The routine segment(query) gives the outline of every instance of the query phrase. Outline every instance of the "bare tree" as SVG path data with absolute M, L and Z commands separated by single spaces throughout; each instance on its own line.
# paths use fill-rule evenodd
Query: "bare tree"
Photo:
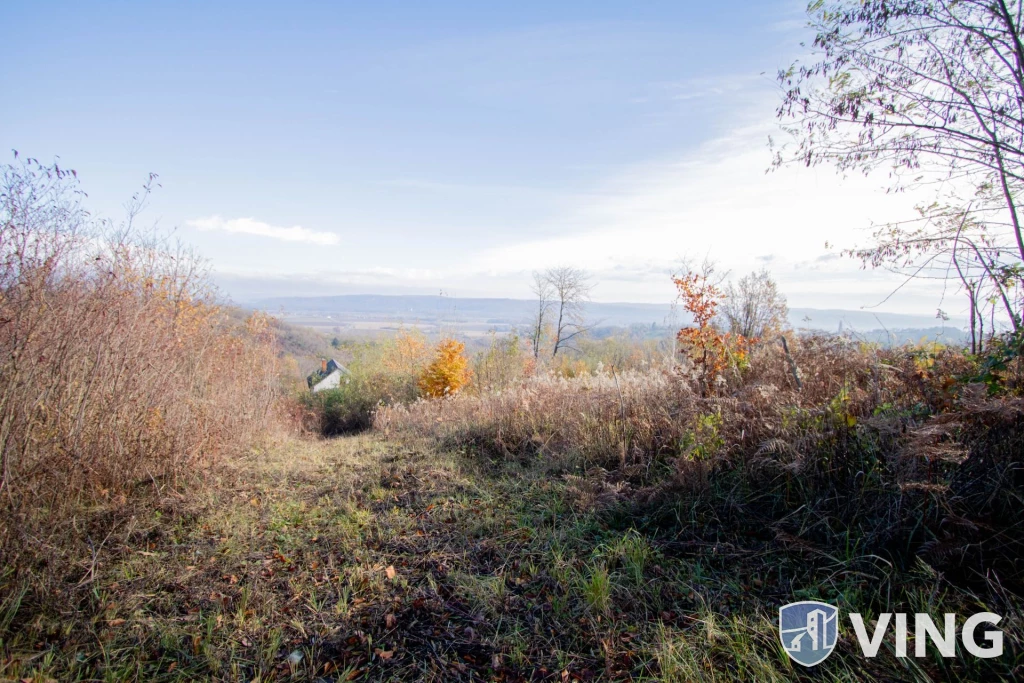
M 550 323 L 548 317 L 553 301 L 554 291 L 546 273 L 534 271 L 533 276 L 534 282 L 531 288 L 537 298 L 538 304 L 536 315 L 531 325 L 530 339 L 532 343 L 534 358 L 538 359 L 546 328 Z
M 584 306 L 589 299 L 592 286 L 585 271 L 567 266 L 562 266 L 546 270 L 540 277 L 548 286 L 552 299 L 551 306 L 554 310 L 552 314 L 554 319 L 554 340 L 551 357 L 557 356 L 559 351 L 569 348 L 573 340 L 589 330 L 584 321 Z
M 730 283 L 726 288 L 721 314 L 730 332 L 739 334 L 749 338 L 762 338 L 774 332 L 779 331 L 785 326 L 788 310 L 785 298 L 779 291 L 777 285 L 766 269 L 746 275 L 735 284 Z
M 781 71 L 777 77 L 785 93 L 778 114 L 799 143 L 794 151 L 779 150 L 776 165 L 792 159 L 805 164 L 833 163 L 841 170 L 888 170 L 893 190 L 929 185 L 936 191 L 936 202 L 920 208 L 920 219 L 886 226 L 877 232 L 873 247 L 848 251 L 869 266 L 887 268 L 911 277 L 959 278 L 969 299 L 973 321 L 979 306 L 998 307 L 1015 330 L 1021 329 L 1022 282 L 1024 254 L 1020 197 L 1024 195 L 1024 6 L 1020 0 L 959 0 L 954 2 L 907 0 L 840 0 L 813 3 L 809 9 L 819 61 Z

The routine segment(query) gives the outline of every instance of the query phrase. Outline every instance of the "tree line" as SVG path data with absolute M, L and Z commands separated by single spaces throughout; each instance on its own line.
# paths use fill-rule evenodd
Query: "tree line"
M 561 352 L 577 350 L 576 342 L 593 329 L 597 322 L 586 318 L 586 305 L 591 299 L 594 284 L 592 277 L 584 270 L 564 265 L 534 272 L 531 290 L 536 300 L 536 308 L 529 326 L 529 339 L 534 357 L 539 360 L 543 349 L 554 359 Z M 788 308 L 785 298 L 767 269 L 751 273 L 735 282 L 726 282 L 727 273 L 720 273 L 713 261 L 705 260 L 700 266 L 686 265 L 682 277 L 689 275 L 702 278 L 714 292 L 715 314 L 708 320 L 716 330 L 750 339 L 765 338 L 782 330 L 787 324 Z M 688 309 L 694 324 L 699 325 L 694 311 Z

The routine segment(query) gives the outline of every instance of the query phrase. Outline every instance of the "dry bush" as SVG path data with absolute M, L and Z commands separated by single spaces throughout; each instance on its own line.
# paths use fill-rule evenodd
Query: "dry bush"
M 891 374 L 875 372 L 876 362 L 869 353 L 850 348 L 846 341 L 813 338 L 794 344 L 794 356 L 804 378 L 798 392 L 779 345 L 756 345 L 749 370 L 728 373 L 719 397 L 701 398 L 702 373 L 691 371 L 689 363 L 674 369 L 634 370 L 620 373 L 608 368 L 571 374 L 560 371 L 526 378 L 499 391 L 463 396 L 444 402 L 419 401 L 408 405 L 395 405 L 378 413 L 376 424 L 379 429 L 436 437 L 455 445 L 470 445 L 494 454 L 522 456 L 540 453 L 567 455 L 587 465 L 611 466 L 648 463 L 662 457 L 690 457 L 696 448 L 699 460 L 711 457 L 707 443 L 698 448 L 693 443 L 696 432 L 707 431 L 708 416 L 712 416 L 721 440 L 734 447 L 752 444 L 755 452 L 761 440 L 795 436 L 789 431 L 795 411 L 833 409 L 852 418 L 871 413 L 863 402 L 874 381 L 890 378 Z M 878 395 L 885 387 L 877 386 L 872 389 Z
M 267 320 L 255 315 L 239 325 L 214 303 L 210 286 L 196 260 L 188 252 L 169 250 L 157 241 L 132 239 L 130 221 L 141 203 L 132 204 L 126 229 L 116 231 L 92 221 L 80 204 L 75 178 L 66 171 L 31 161 L 3 167 L 0 189 L 0 455 L 0 542 L 6 571 L 27 569 L 33 560 L 38 577 L 43 566 L 86 582 L 90 563 L 132 498 L 151 488 L 159 489 L 251 443 L 264 430 L 276 395 L 276 348 Z
M 679 386 L 679 380 L 668 373 L 626 373 L 621 375 L 602 372 L 567 378 L 552 373 L 528 378 L 504 390 L 474 395 L 458 395 L 446 401 L 420 401 L 407 405 L 394 405 L 378 411 L 375 422 L 378 429 L 440 438 L 455 445 L 471 444 L 497 454 L 519 456 L 538 453 L 571 454 L 593 464 L 614 464 L 661 450 L 677 431 L 675 421 L 680 409 L 680 398 L 691 395 Z
M 443 403 L 426 401 L 393 405 L 378 415 L 377 428 L 442 438 L 453 443 L 472 443 L 496 453 L 513 455 L 539 452 L 573 454 L 589 464 L 643 463 L 665 455 L 688 455 L 685 444 L 713 414 L 719 438 L 733 450 L 756 452 L 763 442 L 773 439 L 795 439 L 802 434 L 801 421 L 821 427 L 834 424 L 848 428 L 880 416 L 897 415 L 920 422 L 928 415 L 952 408 L 956 399 L 957 377 L 967 371 L 971 363 L 958 351 L 937 347 L 887 349 L 829 337 L 790 337 L 788 359 L 780 343 L 765 341 L 752 345 L 748 365 L 723 372 L 717 396 L 701 397 L 703 374 L 685 361 L 674 369 L 616 371 L 610 366 L 591 371 L 584 365 L 578 373 L 556 371 L 535 375 L 523 375 L 499 389 L 461 396 Z
M 745 276 L 735 283 L 730 282 L 723 291 L 724 296 L 720 312 L 725 328 L 730 332 L 745 338 L 760 338 L 776 334 L 787 326 L 788 309 L 785 298 L 778 289 L 777 285 L 766 269 Z
M 585 373 L 572 379 L 548 374 L 530 378 L 501 391 L 391 407 L 377 412 L 375 427 L 389 434 L 433 438 L 445 446 L 497 459 L 514 458 L 573 476 L 572 486 L 583 500 L 683 508 L 724 525 L 789 543 L 802 533 L 802 540 L 837 549 L 854 537 L 862 552 L 875 552 L 904 564 L 917 552 L 943 552 L 943 558 L 974 558 L 973 564 L 941 566 L 968 578 L 986 567 L 1001 567 L 1004 580 L 1018 584 L 1024 576 L 1016 559 L 1024 548 L 1007 530 L 1020 523 L 1021 467 L 1023 407 L 1014 399 L 987 399 L 984 388 L 963 384 L 974 362 L 959 351 L 932 346 L 885 349 L 838 338 L 792 337 L 789 359 L 780 343 L 763 341 L 752 346 L 748 367 L 725 372 L 715 396 L 703 396 L 703 374 L 683 366 L 674 372 Z M 979 445 L 1003 455 L 995 459 L 982 455 Z M 932 541 L 947 538 L 960 554 Z
M 531 351 L 528 340 L 525 345 L 522 340 L 516 333 L 500 336 L 493 334 L 487 350 L 478 353 L 472 362 L 473 382 L 468 388 L 477 393 L 497 391 L 513 386 L 534 373 L 538 363 Z

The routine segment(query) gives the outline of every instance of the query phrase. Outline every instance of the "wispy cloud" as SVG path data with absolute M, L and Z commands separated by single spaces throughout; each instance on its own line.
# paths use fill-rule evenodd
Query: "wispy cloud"
M 673 101 L 684 101 L 734 95 L 759 96 L 767 81 L 764 77 L 752 74 L 743 73 L 724 76 L 691 78 L 660 85 L 668 93 Z
M 301 291 L 308 294 L 331 292 L 428 293 L 443 290 L 465 296 L 529 296 L 530 271 L 563 264 L 584 268 L 593 276 L 595 300 L 669 302 L 675 294 L 669 275 L 680 267 L 682 257 L 701 258 L 708 254 L 735 278 L 768 266 L 794 307 L 852 309 L 886 300 L 885 310 L 932 311 L 942 295 L 931 282 L 914 282 L 900 288 L 899 299 L 885 299 L 903 281 L 884 271 L 861 270 L 860 263 L 827 249 L 826 243 L 855 247 L 870 237 L 875 221 L 915 214 L 912 206 L 923 198 L 911 193 L 885 194 L 883 178 L 841 177 L 828 168 L 789 167 L 765 174 L 770 158 L 765 141 L 773 126 L 756 125 L 738 128 L 699 147 L 620 169 L 581 193 L 568 193 L 563 204 L 522 232 L 505 234 L 497 242 L 458 252 L 458 258 L 431 260 L 423 250 L 388 253 L 389 259 L 364 257 L 365 244 L 355 244 L 324 272 L 252 272 L 250 263 L 236 273 L 220 272 L 233 277 L 230 291 Z M 279 284 L 292 279 L 295 287 Z M 424 261 L 436 264 L 424 269 Z
M 763 124 L 738 128 L 693 150 L 634 165 L 610 177 L 585 204 L 570 206 L 563 214 L 552 217 L 549 235 L 485 248 L 466 261 L 478 269 L 502 274 L 568 263 L 592 272 L 600 284 L 594 296 L 637 301 L 653 301 L 655 292 L 673 293 L 667 274 L 679 266 L 680 258 L 710 256 L 735 277 L 768 266 L 794 306 L 852 308 L 877 302 L 895 289 L 902 281 L 884 271 L 861 270 L 860 263 L 826 250 L 826 242 L 852 248 L 867 241 L 877 221 L 916 215 L 912 205 L 929 198 L 912 193 L 886 194 L 883 190 L 885 178 L 856 176 L 844 178 L 828 168 L 787 167 L 766 175 L 770 157 L 765 141 L 775 127 Z M 942 294 L 928 282 L 902 287 L 900 299 L 887 302 L 889 309 L 930 310 Z
M 336 233 L 314 231 L 300 226 L 282 227 L 273 225 L 251 218 L 243 218 L 225 219 L 217 215 L 189 220 L 186 225 L 205 231 L 214 231 L 261 236 L 283 241 L 294 242 L 303 242 L 321 245 L 335 245 L 340 243 L 340 238 Z

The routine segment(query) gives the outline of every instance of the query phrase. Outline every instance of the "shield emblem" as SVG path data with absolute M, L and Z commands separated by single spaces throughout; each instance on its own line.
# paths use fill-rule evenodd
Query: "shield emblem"
M 838 609 L 828 604 L 816 601 L 803 601 L 788 604 L 781 607 L 779 611 L 779 622 L 780 638 L 785 651 L 793 661 L 808 667 L 818 664 L 826 659 L 835 648 L 838 634 Z

